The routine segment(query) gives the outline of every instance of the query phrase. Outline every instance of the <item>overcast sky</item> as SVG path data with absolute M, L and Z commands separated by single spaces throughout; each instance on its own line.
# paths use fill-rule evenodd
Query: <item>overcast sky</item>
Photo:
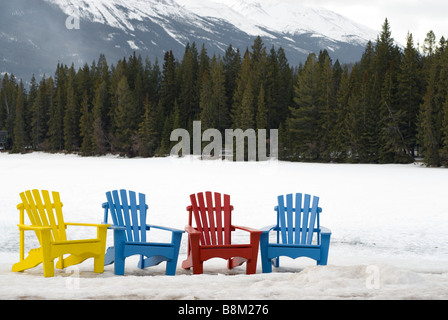
M 371 0 L 367 1 L 363 0 L 285 0 L 288 1 L 299 1 L 303 4 L 313 6 L 321 6 L 343 15 L 355 21 L 363 24 L 375 30 L 380 30 L 385 18 L 387 17 L 391 26 L 392 35 L 394 39 L 400 43 L 405 44 L 408 31 L 413 34 L 415 45 L 418 41 L 422 45 L 427 33 L 432 29 L 435 33 L 438 41 L 442 35 L 448 39 L 448 0 Z

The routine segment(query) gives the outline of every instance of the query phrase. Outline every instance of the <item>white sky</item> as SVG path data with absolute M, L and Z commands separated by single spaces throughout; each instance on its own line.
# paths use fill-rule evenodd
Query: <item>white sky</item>
M 387 17 L 391 26 L 392 35 L 395 40 L 401 44 L 405 44 L 408 31 L 413 34 L 415 45 L 418 41 L 422 45 L 427 33 L 431 30 L 435 32 L 438 42 L 442 35 L 447 39 L 448 37 L 448 0 L 371 0 L 367 1 L 363 0 L 282 0 L 285 1 L 298 1 L 303 5 L 316 6 L 320 6 L 336 12 L 345 16 L 357 22 L 365 25 L 375 30 L 380 30 L 385 18 Z

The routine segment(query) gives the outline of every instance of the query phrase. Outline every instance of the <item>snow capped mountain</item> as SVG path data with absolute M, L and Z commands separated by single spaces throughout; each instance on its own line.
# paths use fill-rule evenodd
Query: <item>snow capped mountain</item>
M 356 41 L 361 44 L 365 44 L 368 40 L 373 40 L 377 37 L 377 32 L 366 27 L 358 24 L 338 14 L 323 8 L 315 7 L 306 7 L 295 1 L 261 0 L 210 0 L 206 1 L 198 0 L 177 0 L 177 2 L 189 10 L 200 16 L 212 17 L 225 20 L 231 23 L 247 33 L 251 35 L 273 37 L 267 30 L 287 34 L 300 34 L 309 33 L 318 36 L 324 36 L 339 41 L 351 42 Z
M 181 59 L 187 42 L 196 42 L 198 47 L 204 45 L 209 55 L 223 54 L 230 44 L 241 51 L 251 46 L 255 37 L 260 35 L 268 51 L 273 46 L 283 48 L 290 63 L 296 65 L 305 60 L 309 53 L 327 49 L 334 60 L 338 59 L 342 62 L 358 61 L 368 40 L 375 41 L 378 33 L 324 8 L 303 6 L 292 0 L 32 0 L 7 0 L 1 3 L 0 18 L 0 72 L 11 72 L 28 80 L 33 73 L 39 75 L 53 73 L 57 62 L 79 65 L 90 63 L 102 53 L 113 63 L 134 51 L 144 57 L 163 59 L 164 51 L 173 50 L 176 58 Z M 69 17 L 79 19 L 79 28 L 67 28 L 67 22 Z
M 132 20 L 142 21 L 148 19 L 154 22 L 165 22 L 168 26 L 169 20 L 163 18 L 169 16 L 169 17 L 187 22 L 199 27 L 207 28 L 207 24 L 202 17 L 222 20 L 233 25 L 242 31 L 252 36 L 275 38 L 272 32 L 283 34 L 312 34 L 317 37 L 322 36 L 338 41 L 353 42 L 364 44 L 376 38 L 377 32 L 354 22 L 338 14 L 323 8 L 315 7 L 307 7 L 293 1 L 263 0 L 89 0 L 45 0 L 57 5 L 68 15 L 78 15 L 82 18 L 97 22 L 103 23 L 131 32 L 135 30 Z

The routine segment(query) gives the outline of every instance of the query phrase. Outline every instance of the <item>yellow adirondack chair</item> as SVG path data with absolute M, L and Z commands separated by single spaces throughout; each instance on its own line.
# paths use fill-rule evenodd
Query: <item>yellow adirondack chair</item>
M 58 192 L 52 192 L 53 203 L 51 200 L 49 192 L 45 190 L 33 190 L 20 193 L 21 203 L 17 205 L 17 209 L 20 210 L 20 224 L 18 225 L 20 232 L 20 262 L 14 264 L 11 271 L 18 272 L 32 268 L 43 262 L 44 277 L 50 277 L 54 276 L 54 258 L 60 257 L 56 267 L 62 269 L 69 266 L 78 264 L 89 258 L 94 258 L 94 273 L 102 273 L 104 270 L 104 262 L 107 230 L 108 224 L 65 223 L 63 219 L 62 206 Z M 73 240 L 67 240 L 66 230 L 67 226 L 82 226 L 97 227 L 97 239 Z M 41 247 L 39 248 L 30 250 L 26 259 L 24 258 L 25 242 L 24 231 L 35 231 Z M 27 212 L 31 225 L 25 225 L 25 221 L 24 212 Z M 64 254 L 71 254 L 64 259 Z

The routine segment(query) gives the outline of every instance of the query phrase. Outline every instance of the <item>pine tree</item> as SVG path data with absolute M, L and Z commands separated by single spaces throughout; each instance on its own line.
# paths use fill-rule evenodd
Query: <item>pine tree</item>
M 94 153 L 98 155 L 103 155 L 107 153 L 108 147 L 108 142 L 106 126 L 107 112 L 107 106 L 109 102 L 109 97 L 108 92 L 107 85 L 106 81 L 102 81 L 96 89 L 94 98 L 93 102 L 92 113 L 93 120 L 92 125 L 93 130 L 92 135 L 92 146 Z
M 336 101 L 337 105 L 335 113 L 335 124 L 334 147 L 336 151 L 334 157 L 336 162 L 343 162 L 347 161 L 352 150 L 350 134 L 352 127 L 350 123 L 350 115 L 348 107 L 351 89 L 350 84 L 348 67 L 345 66 L 339 82 L 336 95 Z
M 202 83 L 200 95 L 200 100 L 201 116 L 200 116 L 202 131 L 211 128 L 216 128 L 217 124 L 217 117 L 216 119 L 217 110 L 216 106 L 213 101 L 213 84 L 210 76 L 207 71 L 202 76 Z
M 398 75 L 398 90 L 399 94 L 398 105 L 399 110 L 404 113 L 404 125 L 402 129 L 406 146 L 410 153 L 409 156 L 413 159 L 417 142 L 417 118 L 419 110 L 419 107 L 422 101 L 422 77 L 420 56 L 414 46 L 412 34 L 408 34 L 406 47 L 404 50 L 403 58 Z
M 77 150 L 79 146 L 79 114 L 78 101 L 76 93 L 75 80 L 76 75 L 73 64 L 68 73 L 67 88 L 67 99 L 65 108 L 64 113 L 63 123 L 64 133 L 64 142 L 66 152 L 71 152 Z
M 44 77 L 40 82 L 36 97 L 32 106 L 31 129 L 31 133 L 33 148 L 36 150 L 41 150 L 46 148 L 43 145 L 45 140 L 47 136 L 48 128 L 48 117 L 49 111 L 52 107 L 53 101 L 54 83 L 51 77 L 47 79 Z
M 163 112 L 163 119 L 173 111 L 174 106 L 174 102 L 177 97 L 176 74 L 175 63 L 175 59 L 172 51 L 165 53 L 160 92 L 159 95 L 159 104 Z
M 88 91 L 84 91 L 81 104 L 80 128 L 80 136 L 82 140 L 80 151 L 83 156 L 89 156 L 93 155 L 93 119 L 91 110 L 91 106 L 87 92 Z
M 269 128 L 278 128 L 279 124 L 285 121 L 289 113 L 289 106 L 293 105 L 294 85 L 294 79 L 292 70 L 290 66 L 286 57 L 285 51 L 280 47 L 277 52 L 277 60 L 279 68 L 280 77 L 279 82 L 279 91 L 278 96 L 277 107 L 278 123 L 272 120 L 270 120 Z M 268 109 L 272 109 L 270 105 L 268 105 Z
M 64 109 L 66 105 L 67 101 L 67 67 L 58 64 L 56 75 L 56 94 L 54 103 L 50 107 L 49 111 L 48 126 L 48 147 L 50 151 L 59 151 L 63 150 L 64 146 L 64 134 L 63 129 Z
M 198 111 L 196 110 L 200 100 L 198 99 L 200 87 L 198 76 L 198 55 L 194 42 L 191 47 L 187 44 L 182 62 L 178 69 L 179 87 L 179 94 L 178 101 L 180 113 L 180 117 L 179 121 L 182 128 L 187 127 L 193 120 Z M 203 78 L 203 75 L 199 76 Z
M 157 128 L 157 114 L 156 109 L 152 102 L 149 99 L 149 95 L 146 95 L 144 102 L 145 113 L 142 121 L 139 126 L 139 133 L 140 141 L 141 145 L 139 149 L 139 155 L 143 157 L 150 157 L 154 156 L 158 146 L 159 131 L 158 133 Z
M 258 129 L 267 129 L 268 125 L 268 119 L 267 121 L 268 111 L 265 99 L 265 92 L 262 84 L 261 83 L 260 88 L 257 104 L 256 127 Z
M 235 128 L 242 128 L 243 124 L 242 116 L 244 107 L 243 102 L 244 97 L 246 94 L 246 107 L 251 107 L 254 105 L 250 102 L 249 95 L 252 99 L 252 88 L 247 91 L 247 87 L 252 85 L 253 81 L 253 75 L 251 66 L 251 62 L 249 50 L 246 50 L 236 82 L 236 87 L 233 99 L 233 103 L 231 111 L 231 116 L 234 129 Z
M 336 106 L 335 93 L 335 88 L 331 58 L 326 50 L 319 55 L 320 74 L 319 79 L 319 100 L 318 102 L 319 106 L 320 120 L 318 124 L 320 128 L 318 133 L 319 147 L 319 151 L 322 161 L 330 161 L 335 152 L 334 147 L 335 146 L 334 129 L 336 119 L 335 117 L 336 113 L 335 110 Z
M 250 80 L 245 89 L 241 103 L 241 109 L 240 107 L 241 112 L 239 121 L 241 122 L 239 126 L 243 131 L 247 129 L 253 129 L 255 126 L 255 104 L 254 91 Z
M 282 78 L 278 58 L 274 46 L 270 49 L 270 53 L 267 57 L 266 70 L 266 77 L 263 78 L 264 90 L 263 94 L 265 101 L 265 108 L 269 107 L 269 113 L 262 116 L 266 116 L 268 123 L 265 128 L 277 128 L 281 120 L 281 113 L 284 111 L 280 109 L 284 108 L 281 103 L 283 91 L 282 93 Z M 261 92 L 261 86 L 260 89 Z
M 306 160 L 315 160 L 319 159 L 319 143 L 318 139 L 319 133 L 320 112 L 318 103 L 319 99 L 319 67 L 317 62 L 316 55 L 312 53 L 308 57 L 303 69 L 299 74 L 298 81 L 295 87 L 294 107 L 290 108 L 291 114 L 288 125 L 293 142 L 294 151 L 299 158 Z
M 238 48 L 235 50 L 230 44 L 223 58 L 223 66 L 225 78 L 226 111 L 227 115 L 227 121 L 226 128 L 230 126 L 230 116 L 232 108 L 234 101 L 234 94 L 235 94 L 237 78 L 241 67 L 241 56 Z
M 118 143 L 119 150 L 128 155 L 133 155 L 132 145 L 133 145 L 132 139 L 136 132 L 139 121 L 138 113 L 137 113 L 135 100 L 131 90 L 128 84 L 126 76 L 123 76 L 119 83 L 115 94 L 117 102 L 117 106 L 114 112 L 114 127 L 116 128 L 115 133 Z
M 16 153 L 24 151 L 27 143 L 26 139 L 25 112 L 26 114 L 25 106 L 25 102 L 26 98 L 22 81 L 21 80 L 17 89 L 17 94 L 15 110 L 14 135 L 14 139 L 12 151 L 14 153 Z
M 439 166 L 439 155 L 438 151 L 439 147 L 439 135 L 436 127 L 434 122 L 435 118 L 434 91 L 429 85 L 423 100 L 423 103 L 421 107 L 420 120 L 420 134 L 422 141 L 422 150 L 421 150 L 424 155 L 424 159 L 425 163 L 429 166 Z
M 441 130 L 441 144 L 439 152 L 441 165 L 448 167 L 448 94 L 445 100 L 445 103 L 443 104 L 442 111 L 443 116 Z

